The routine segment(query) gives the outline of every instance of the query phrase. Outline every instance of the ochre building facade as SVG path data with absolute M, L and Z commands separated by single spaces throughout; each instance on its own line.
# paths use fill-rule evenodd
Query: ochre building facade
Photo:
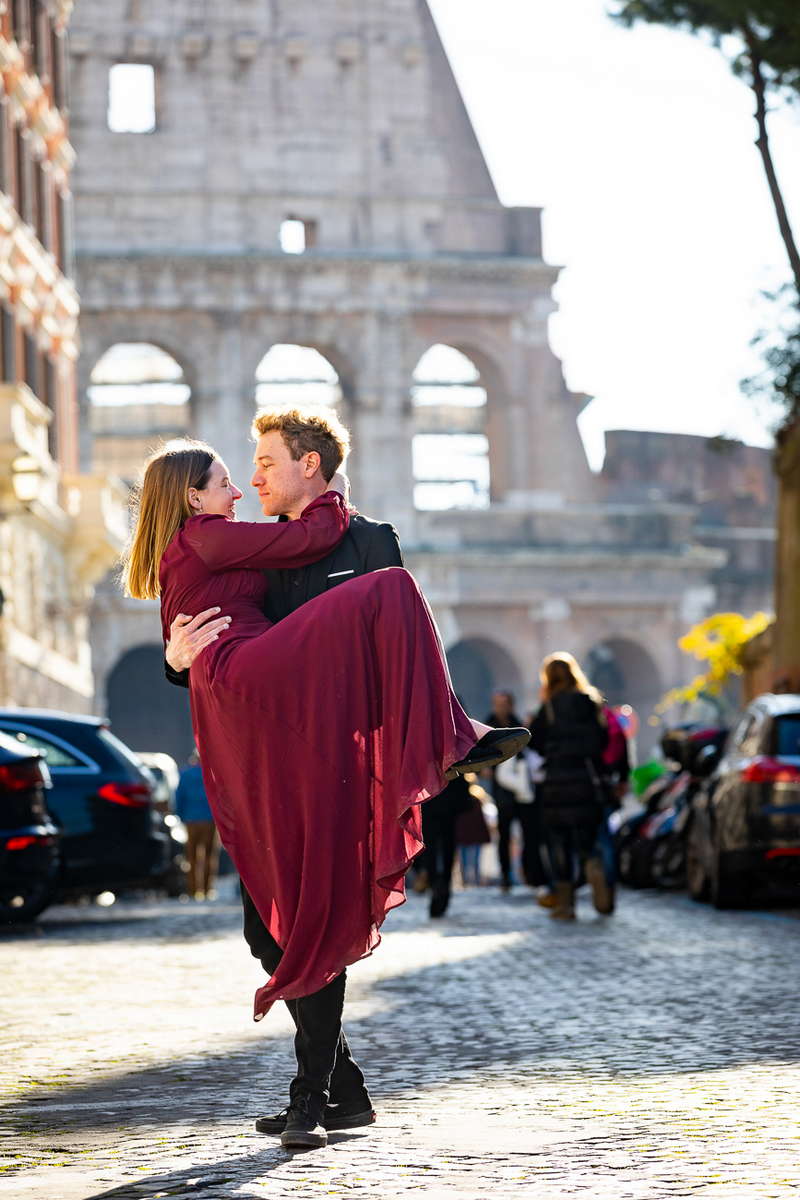
M 75 157 L 67 130 L 65 30 L 73 4 L 64 0 L 19 0 L 0 4 L 0 455 L 0 703 L 88 711 L 94 707 L 96 691 L 88 637 L 88 615 L 94 583 L 108 571 L 125 536 L 123 494 L 105 479 L 79 471 L 76 373 L 79 301 L 72 278 L 70 177 Z

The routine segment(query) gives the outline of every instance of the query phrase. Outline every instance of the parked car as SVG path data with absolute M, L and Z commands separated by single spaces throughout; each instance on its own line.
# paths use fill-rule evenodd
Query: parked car
M 182 889 L 185 831 L 176 817 L 172 828 L 153 803 L 154 781 L 132 751 L 112 733 L 104 719 L 36 709 L 0 709 L 0 730 L 14 738 L 18 746 L 42 755 L 53 781 L 47 804 L 61 835 L 61 892 L 66 895 L 91 894 L 155 886 L 177 895 Z
M 709 898 L 717 908 L 741 907 L 749 903 L 757 886 L 765 884 L 800 895 L 800 695 L 763 694 L 745 709 L 716 761 L 709 755 L 704 763 L 708 776 L 693 799 L 687 847 L 689 892 L 696 901 Z
M 48 769 L 40 752 L 22 746 L 13 738 L 0 733 L 0 923 L 29 921 L 42 912 L 55 897 L 60 880 L 60 837 L 47 809 L 46 794 L 51 785 Z
M 179 768 L 174 758 L 162 752 L 148 752 L 136 751 L 136 755 L 140 762 L 146 766 L 155 783 L 154 800 L 155 806 L 164 814 L 175 812 L 175 796 L 180 776 Z

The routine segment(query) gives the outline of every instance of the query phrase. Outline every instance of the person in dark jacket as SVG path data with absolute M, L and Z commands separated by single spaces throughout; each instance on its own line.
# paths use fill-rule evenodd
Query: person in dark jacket
M 521 834 L 521 865 L 524 882 L 530 887 L 541 891 L 540 903 L 544 903 L 544 896 L 550 896 L 550 878 L 542 861 L 539 807 L 535 799 L 531 802 L 520 802 L 516 794 L 500 783 L 496 775 L 496 768 L 485 773 L 491 778 L 490 790 L 497 809 L 498 842 L 497 847 L 501 877 L 501 891 L 510 892 L 513 885 L 511 858 L 511 835 L 514 822 L 518 822 Z M 506 728 L 522 724 L 514 709 L 515 699 L 510 691 L 498 690 L 493 693 L 491 713 L 483 719 L 486 724 L 496 728 Z
M 597 836 L 603 816 L 602 758 L 608 739 L 608 731 L 601 696 L 589 683 L 575 658 L 567 652 L 557 652 L 544 659 L 541 669 L 541 705 L 531 725 L 531 745 L 544 759 L 544 779 L 539 788 L 543 831 L 555 887 L 556 903 L 549 913 L 555 919 L 570 920 L 575 918 L 574 896 L 576 880 L 582 871 L 590 885 L 596 910 L 605 914 L 613 911 L 614 897 L 596 849 Z
M 470 809 L 472 805 L 469 780 L 461 775 L 448 784 L 442 793 L 426 802 L 422 808 L 422 828 L 425 848 L 417 861 L 420 872 L 424 873 L 431 894 L 429 912 L 431 918 L 443 917 L 450 902 L 452 874 L 456 851 L 456 823 L 460 814 Z

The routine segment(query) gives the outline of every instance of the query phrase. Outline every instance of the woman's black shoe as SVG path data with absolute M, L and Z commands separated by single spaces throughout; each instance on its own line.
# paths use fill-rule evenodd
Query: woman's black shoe
M 491 729 L 472 748 L 464 759 L 450 766 L 445 775 L 447 779 L 452 779 L 459 775 L 478 771 L 484 768 L 493 767 L 519 753 L 530 742 L 530 733 L 528 729 L 520 727 Z

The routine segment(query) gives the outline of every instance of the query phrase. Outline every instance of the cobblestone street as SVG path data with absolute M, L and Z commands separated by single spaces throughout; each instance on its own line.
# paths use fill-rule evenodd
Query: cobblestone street
M 488 888 L 455 895 L 448 917 L 432 923 L 419 896 L 390 917 L 381 949 L 350 971 L 347 1029 L 376 1101 L 379 1122 L 370 1129 L 332 1135 L 326 1150 L 291 1155 L 253 1129 L 253 1118 L 283 1106 L 292 1068 L 290 1025 L 282 1005 L 257 1026 L 249 1017 L 253 989 L 262 978 L 239 933 L 239 911 L 227 880 L 222 899 L 202 906 L 163 901 L 118 903 L 110 909 L 59 907 L 45 913 L 38 928 L 5 935 L 0 945 L 4 1127 L 0 1200 L 185 1197 L 427 1196 L 542 1198 L 789 1197 L 800 1187 L 797 1099 L 800 1083 L 796 918 L 781 912 L 719 913 L 678 896 L 626 893 L 613 920 L 596 918 L 584 898 L 574 927 L 552 922 L 522 888 L 507 898 Z

